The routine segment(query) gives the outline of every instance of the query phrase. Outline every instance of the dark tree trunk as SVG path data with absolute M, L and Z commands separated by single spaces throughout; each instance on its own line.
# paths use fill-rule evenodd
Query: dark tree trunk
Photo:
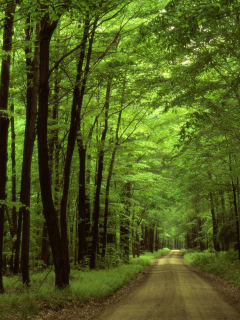
M 210 195 L 211 212 L 212 217 L 213 231 L 213 239 L 214 249 L 219 252 L 220 251 L 220 247 L 219 242 L 217 238 L 218 230 L 218 224 L 215 211 L 214 204 L 214 200 L 213 195 L 210 191 L 209 197 Z
M 58 133 L 59 129 L 57 128 L 58 120 L 59 98 L 59 86 L 60 80 L 59 82 L 58 66 L 55 71 L 54 99 L 55 103 L 54 102 L 52 113 L 52 117 L 53 125 L 55 125 L 55 128 L 50 130 L 51 134 L 51 137 L 49 141 L 49 163 L 51 179 L 51 182 L 54 186 L 54 203 L 55 207 L 59 208 L 59 162 L 60 146 L 59 142 Z M 45 267 L 50 265 L 50 246 L 46 221 L 45 221 L 43 225 L 42 235 L 41 254 L 41 259 L 44 263 Z M 55 49 L 58 50 L 58 48 Z
M 103 167 L 104 153 L 104 145 L 108 128 L 108 118 L 109 106 L 111 87 L 111 79 L 110 79 L 107 84 L 106 96 L 105 107 L 105 121 L 104 128 L 102 133 L 100 151 L 99 149 L 98 163 L 97 178 L 96 183 L 96 187 L 94 203 L 93 218 L 93 236 L 91 252 L 90 264 L 90 268 L 93 269 L 95 268 L 96 259 L 96 255 L 98 239 L 99 218 L 100 210 L 100 196 L 102 180 Z
M 79 181 L 79 186 L 78 207 L 78 263 L 82 262 L 87 252 L 86 233 L 86 182 L 85 178 L 86 164 L 86 149 L 84 148 L 82 139 L 78 139 L 78 149 L 80 162 Z
M 150 232 L 149 243 L 149 250 L 152 254 L 154 251 L 154 229 L 152 228 L 150 228 Z
M 26 53 L 27 80 L 27 97 L 26 118 L 25 135 L 23 155 L 22 173 L 21 182 L 20 201 L 23 206 L 20 209 L 23 219 L 22 242 L 21 260 L 22 270 L 22 280 L 24 284 L 29 285 L 30 281 L 29 276 L 29 251 L 30 229 L 30 212 L 28 208 L 30 207 L 31 185 L 31 168 L 32 158 L 35 136 L 35 127 L 37 111 L 38 84 L 39 66 L 39 24 L 36 25 L 36 39 L 35 46 L 34 59 L 33 63 L 29 56 L 31 52 L 31 48 L 27 47 L 25 51 Z M 26 30 L 26 41 L 30 41 L 31 38 L 30 33 L 30 16 L 26 23 L 28 26 Z M 28 71 L 32 69 L 32 73 Z
M 133 212 L 132 217 L 132 226 L 131 224 L 132 232 L 132 252 L 133 258 L 135 258 L 136 252 L 136 246 L 135 231 L 135 219 L 134 221 L 135 216 Z
M 203 242 L 202 237 L 202 222 L 201 218 L 198 217 L 197 219 L 198 223 L 198 230 L 199 244 L 200 250 L 201 252 L 205 250 L 206 248 Z
M 129 182 L 125 184 L 125 198 L 124 203 L 125 201 L 126 209 L 125 214 L 121 214 L 120 219 L 120 248 L 123 253 L 123 260 L 126 262 L 130 261 L 129 260 L 129 245 L 130 225 L 130 209 L 131 189 L 131 182 Z
M 144 231 L 144 244 L 145 250 L 149 250 L 149 235 L 148 228 L 149 227 L 145 226 Z
M 140 257 L 140 242 L 138 230 L 136 230 L 136 251 L 137 257 Z
M 46 222 L 44 222 L 43 227 L 42 237 L 41 250 L 41 259 L 44 263 L 44 267 L 49 266 L 50 264 L 50 253 L 49 251 L 50 247 L 49 242 L 48 231 L 47 227 Z
M 20 253 L 21 236 L 22 222 L 22 213 L 20 209 L 18 217 L 17 235 L 15 246 L 14 266 L 13 274 L 18 274 L 19 272 Z
M 155 251 L 157 252 L 159 249 L 159 235 L 158 228 L 156 227 L 155 242 Z
M 89 29 L 89 21 L 87 17 L 85 24 L 83 38 L 80 47 L 80 56 L 78 64 L 77 74 L 73 97 L 70 128 L 69 132 L 66 158 L 64 170 L 64 182 L 60 210 L 60 215 L 61 235 L 59 229 L 57 212 L 54 206 L 51 187 L 51 176 L 48 164 L 49 155 L 48 151 L 47 130 L 48 108 L 48 102 L 49 86 L 48 82 L 49 72 L 49 52 L 51 37 L 57 25 L 58 21 L 51 22 L 48 14 L 42 20 L 42 25 L 40 47 L 40 82 L 39 105 L 38 130 L 39 169 L 41 190 L 45 217 L 48 229 L 49 238 L 52 251 L 56 277 L 56 286 L 62 288 L 69 285 L 69 276 L 70 270 L 68 246 L 67 223 L 66 215 L 68 194 L 70 178 L 70 171 L 72 159 L 80 118 L 80 112 L 85 90 L 87 76 L 89 72 L 89 67 L 92 50 L 94 32 L 92 32 L 92 36 L 90 40 L 84 76 L 81 89 L 79 89 L 80 82 L 82 75 L 82 70 L 85 54 L 85 50 Z M 95 31 L 97 23 L 97 18 L 92 29 Z
M 16 201 L 16 164 L 15 143 L 15 125 L 14 116 L 11 116 L 11 149 L 12 169 L 12 202 L 15 203 Z M 15 205 L 13 204 L 11 217 L 10 226 L 10 232 L 12 240 L 12 251 L 10 263 L 10 269 L 13 273 L 14 271 L 14 254 L 16 247 L 16 241 L 15 237 L 17 234 L 17 210 Z M 14 111 L 14 104 L 12 104 L 10 109 L 13 115 Z
M 103 238 L 102 243 L 103 241 L 102 250 L 102 257 L 104 258 L 106 253 L 107 237 L 108 216 L 109 200 L 109 195 L 111 179 L 113 171 L 114 164 L 116 153 L 118 147 L 119 139 L 118 135 L 120 126 L 122 111 L 119 112 L 119 113 L 116 131 L 116 140 L 114 148 L 112 154 L 109 168 L 108 173 L 106 188 L 105 194 L 105 198 L 104 217 L 104 225 Z
M 39 97 L 38 130 L 38 143 L 39 165 L 39 174 L 43 207 L 52 251 L 55 270 L 55 285 L 59 288 L 63 288 L 69 285 L 69 260 L 67 256 L 66 257 L 67 249 L 63 246 L 67 244 L 62 242 L 58 222 L 58 214 L 54 205 L 51 186 L 51 175 L 49 167 L 48 136 L 47 138 L 48 126 L 47 122 L 48 118 L 48 105 L 49 85 L 48 81 L 49 75 L 49 53 L 51 37 L 57 25 L 58 21 L 54 21 L 50 24 L 50 18 L 48 14 L 46 14 L 41 21 L 40 44 L 40 84 Z
M 7 163 L 8 157 L 7 153 L 8 141 L 8 135 L 9 119 L 7 115 L 8 105 L 9 88 L 10 74 L 10 54 L 12 47 L 12 42 L 13 28 L 15 8 L 16 6 L 15 1 L 10 1 L 7 5 L 5 15 L 3 34 L 3 44 L 2 49 L 5 54 L 2 59 L 1 73 L 0 92 L 0 183 L 0 200 L 5 201 L 6 197 L 6 193 L 7 171 Z M 2 277 L 3 251 L 2 253 L 3 245 L 4 217 L 4 207 L 3 203 L 0 207 L 0 293 L 4 292 Z
M 91 233 L 90 227 L 91 215 L 90 198 L 89 192 L 90 188 L 91 170 L 90 166 L 91 162 L 91 155 L 88 155 L 87 158 L 87 162 L 88 164 L 86 172 L 86 195 L 85 193 L 86 201 L 85 205 L 86 207 L 86 231 L 87 237 L 90 237 L 90 231 Z M 89 243 L 86 245 L 88 246 L 91 244 Z
M 186 237 L 186 243 L 187 249 L 188 249 L 192 248 L 191 244 L 191 240 L 190 237 L 189 232 L 187 232 Z
M 238 249 L 239 261 L 240 259 L 240 238 L 239 223 L 239 219 L 238 208 L 237 201 L 236 186 L 232 180 L 233 200 L 234 198 L 234 207 L 235 217 L 236 227 L 237 241 Z

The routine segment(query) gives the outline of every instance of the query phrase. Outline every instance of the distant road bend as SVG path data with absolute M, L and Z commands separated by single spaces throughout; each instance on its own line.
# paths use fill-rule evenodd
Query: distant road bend
M 105 320 L 175 320 L 231 320 L 240 320 L 240 315 L 239 311 L 227 303 L 213 287 L 213 286 L 184 264 L 183 258 L 178 250 L 172 250 L 168 255 L 160 259 L 157 259 L 155 264 L 147 277 L 146 281 L 132 291 L 115 304 L 107 307 L 98 319 Z

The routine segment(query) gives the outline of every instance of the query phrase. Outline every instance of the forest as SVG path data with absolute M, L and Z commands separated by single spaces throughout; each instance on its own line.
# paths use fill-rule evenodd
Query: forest
M 221 251 L 236 250 L 240 258 L 239 212 L 240 206 L 240 152 L 239 148 L 240 96 L 240 2 L 236 0 L 193 1 L 182 0 L 0 0 L 0 233 L 0 292 L 4 293 L 3 276 L 20 274 L 23 285 L 30 286 L 32 270 L 44 270 L 53 265 L 55 276 L 55 286 L 59 289 L 69 286 L 70 271 L 83 268 L 98 269 L 121 262 L 128 263 L 130 255 L 138 257 L 145 251 L 153 252 L 166 247 Z

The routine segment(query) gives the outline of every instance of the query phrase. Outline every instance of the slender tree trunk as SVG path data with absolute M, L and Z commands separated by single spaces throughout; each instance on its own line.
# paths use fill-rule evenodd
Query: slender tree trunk
M 237 241 L 238 249 L 239 261 L 240 259 L 240 239 L 239 222 L 239 218 L 238 209 L 237 200 L 236 187 L 233 181 L 232 182 L 232 187 L 233 193 L 234 205 L 235 219 L 236 225 Z
M 10 269 L 13 273 L 14 271 L 14 255 L 16 247 L 16 241 L 15 237 L 17 234 L 17 210 L 15 205 L 14 204 L 16 201 L 16 164 L 15 143 L 15 124 L 14 117 L 12 114 L 11 119 L 11 149 L 12 169 L 12 200 L 13 204 L 11 217 L 10 226 L 10 232 L 12 240 L 12 251 L 10 263 Z M 14 104 L 12 104 L 10 110 L 13 115 L 14 111 Z
M 132 218 L 132 223 L 131 227 L 132 231 L 132 253 L 134 259 L 136 255 L 136 246 L 135 231 L 135 216 L 133 211 Z
M 139 235 L 138 231 L 139 223 L 137 223 L 138 227 L 137 225 L 136 234 L 136 251 L 137 257 L 140 257 L 140 242 Z
M 48 129 L 48 106 L 49 84 L 48 80 L 49 76 L 49 54 L 51 38 L 54 31 L 57 26 L 58 21 L 54 21 L 50 24 L 50 18 L 47 13 L 42 19 L 41 23 L 40 42 L 40 84 L 39 97 L 38 130 L 38 143 L 39 165 L 39 174 L 43 207 L 52 251 L 55 270 L 55 285 L 59 288 L 63 288 L 69 285 L 69 266 L 68 257 L 65 256 L 66 250 L 63 246 L 58 223 L 58 214 L 55 208 L 53 198 L 51 184 L 51 175 L 48 162 L 49 158 L 48 145 L 48 139 L 47 135 Z
M 100 207 L 100 196 L 102 180 L 103 169 L 104 151 L 104 145 L 108 128 L 108 118 L 109 106 L 111 87 L 111 79 L 109 79 L 107 85 L 106 95 L 105 108 L 105 123 L 104 128 L 102 133 L 100 151 L 99 149 L 98 165 L 95 196 L 94 202 L 93 221 L 94 222 L 93 229 L 93 236 L 91 253 L 90 264 L 90 268 L 93 269 L 95 268 L 96 258 L 96 253 L 97 249 L 99 221 Z
M 197 217 L 198 227 L 198 232 L 199 244 L 200 250 L 201 252 L 205 250 L 206 249 L 202 239 L 203 239 L 202 230 L 202 222 L 201 218 Z
M 125 214 L 122 214 L 120 218 L 120 247 L 123 253 L 123 260 L 126 262 L 130 261 L 129 260 L 129 245 L 130 225 L 130 209 L 131 189 L 131 182 L 127 182 L 125 185 L 125 199 L 126 209 Z
M 86 202 L 85 204 L 86 208 L 86 233 L 87 237 L 90 237 L 91 231 L 91 206 L 90 193 L 90 189 L 91 171 L 91 157 L 90 153 L 87 157 L 87 161 L 86 180 L 86 194 L 85 192 Z M 90 251 L 91 247 L 91 241 L 87 242 L 87 253 Z
M 8 106 L 9 87 L 10 77 L 10 55 L 12 47 L 12 40 L 13 30 L 14 16 L 16 5 L 15 1 L 10 1 L 7 5 L 5 15 L 4 25 L 3 32 L 3 44 L 2 49 L 4 53 L 2 60 L 1 71 L 0 94 L 0 182 L 0 201 L 5 201 L 6 197 L 7 168 L 7 163 L 8 157 L 7 153 L 8 141 L 8 135 L 9 119 L 7 114 Z M 3 203 L 0 206 L 0 293 L 4 292 L 2 276 L 3 251 L 2 253 L 3 245 L 4 218 L 4 211 L 5 209 Z
M 159 234 L 158 227 L 156 227 L 155 240 L 155 251 L 157 252 L 159 249 Z
M 86 182 L 85 178 L 86 164 L 86 149 L 84 148 L 82 139 L 78 139 L 78 149 L 80 162 L 79 181 L 79 187 L 78 208 L 78 214 L 79 212 L 78 219 L 78 263 L 82 262 L 87 252 L 86 233 Z
M 29 55 L 32 51 L 28 46 L 26 49 L 26 66 L 28 71 L 27 73 L 27 99 L 26 120 L 25 135 L 23 155 L 22 174 L 21 182 L 20 201 L 22 205 L 20 209 L 23 219 L 21 262 L 22 266 L 22 280 L 24 284 L 29 285 L 30 281 L 29 276 L 29 251 L 30 229 L 30 213 L 29 209 L 30 205 L 31 187 L 31 167 L 35 136 L 35 129 L 37 110 L 38 85 L 39 69 L 39 37 L 40 27 L 38 22 L 36 28 L 36 36 L 34 58 L 33 63 Z M 26 33 L 26 40 L 31 41 L 30 32 L 30 26 L 27 26 Z M 30 21 L 30 15 L 26 23 L 29 25 Z M 28 72 L 32 69 L 32 73 Z
M 17 237 L 15 245 L 14 265 L 14 267 L 13 273 L 18 275 L 19 271 L 20 253 L 21 236 L 22 224 L 22 213 L 20 209 L 19 211 L 18 218 L 17 233 Z
M 213 237 L 214 249 L 219 252 L 220 250 L 220 246 L 218 240 L 217 241 L 218 225 L 215 211 L 214 204 L 213 194 L 210 191 L 209 198 L 210 196 L 211 212 L 212 217 L 213 231 Z
M 149 241 L 150 239 L 149 245 L 149 249 L 152 254 L 154 251 L 154 230 L 152 226 L 150 229 L 150 237 Z
M 108 214 L 109 202 L 109 195 L 111 179 L 113 171 L 114 164 L 116 153 L 118 147 L 119 139 L 118 134 L 119 132 L 121 119 L 122 111 L 119 112 L 117 127 L 116 130 L 116 140 L 114 148 L 112 154 L 109 168 L 108 173 L 106 188 L 105 194 L 105 198 L 104 217 L 104 226 L 103 237 L 102 254 L 102 258 L 104 258 L 106 253 L 107 235 Z
M 83 38 L 81 43 L 80 56 L 78 66 L 76 81 L 74 89 L 71 116 L 71 120 L 64 171 L 64 182 L 60 208 L 60 215 L 61 235 L 59 230 L 58 217 L 53 200 L 51 186 L 51 176 L 48 164 L 48 160 L 49 156 L 48 152 L 47 131 L 48 107 L 48 102 L 49 86 L 48 82 L 49 70 L 49 52 L 51 37 L 57 25 L 58 21 L 54 21 L 50 24 L 50 19 L 47 13 L 42 20 L 42 25 L 40 47 L 40 91 L 39 96 L 38 139 L 40 181 L 43 204 L 45 217 L 48 228 L 48 232 L 53 255 L 53 259 L 55 268 L 56 280 L 56 286 L 62 288 L 69 285 L 69 274 L 70 270 L 69 259 L 68 245 L 67 224 L 67 220 L 66 216 L 71 164 L 80 118 L 80 111 L 85 91 L 87 75 L 88 75 L 91 56 L 94 33 L 97 26 L 97 18 L 94 22 L 92 34 L 90 39 L 84 75 L 82 82 L 81 91 L 79 88 L 82 72 L 83 63 L 85 55 L 85 50 L 89 29 L 89 21 L 87 17 L 85 24 Z
M 41 259 L 46 267 L 50 265 L 50 261 L 49 244 L 48 231 L 47 227 L 46 222 L 44 222 L 43 227 L 42 237 L 41 252 Z
M 55 103 L 53 104 L 52 117 L 53 125 L 55 125 L 55 128 L 50 130 L 51 132 L 51 137 L 49 141 L 49 163 L 51 179 L 51 182 L 54 186 L 54 204 L 56 208 L 59 208 L 59 151 L 60 147 L 59 143 L 58 134 L 59 129 L 57 128 L 58 120 L 59 98 L 59 77 L 58 66 L 55 71 L 54 99 Z M 50 246 L 47 227 L 46 220 L 43 225 L 42 235 L 41 256 L 41 260 L 44 262 L 45 266 L 49 266 L 50 262 Z M 56 51 L 59 49 L 56 47 Z M 55 174 L 55 179 L 53 178 Z

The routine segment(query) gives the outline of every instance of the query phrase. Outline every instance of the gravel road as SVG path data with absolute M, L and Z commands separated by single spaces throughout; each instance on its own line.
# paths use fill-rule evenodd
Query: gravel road
M 225 301 L 209 282 L 201 277 L 190 269 L 184 262 L 184 260 L 178 250 L 172 250 L 168 255 L 160 259 L 154 260 L 154 265 L 145 281 L 115 304 L 108 306 L 98 319 L 105 320 L 173 320 L 208 320 L 217 319 L 240 320 L 240 315 L 239 311 Z

